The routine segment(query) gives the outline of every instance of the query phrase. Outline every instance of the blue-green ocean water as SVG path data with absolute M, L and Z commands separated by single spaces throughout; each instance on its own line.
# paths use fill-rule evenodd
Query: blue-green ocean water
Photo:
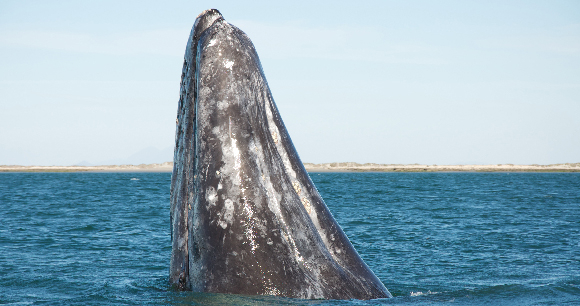
M 322 304 L 483 305 L 580 305 L 580 173 L 310 173 L 312 178 L 330 209 L 362 257 L 395 297 L 391 299 L 367 301 L 309 301 L 270 297 L 255 297 L 171 291 L 167 283 L 170 249 L 169 214 L 170 173 L 0 173 L 0 304 L 37 305 L 226 305 Z

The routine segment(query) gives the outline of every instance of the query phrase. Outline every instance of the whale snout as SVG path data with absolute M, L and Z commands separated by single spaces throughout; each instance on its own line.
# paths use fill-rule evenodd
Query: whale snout
M 199 14 L 194 24 L 194 38 L 199 38 L 201 34 L 218 20 L 223 20 L 223 17 L 220 12 L 216 9 L 208 9 Z

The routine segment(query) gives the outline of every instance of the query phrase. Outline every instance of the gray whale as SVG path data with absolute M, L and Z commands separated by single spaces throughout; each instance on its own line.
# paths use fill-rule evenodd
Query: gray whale
M 185 53 L 177 118 L 176 141 L 171 188 L 171 220 L 172 250 L 170 268 L 170 283 L 179 290 L 250 295 L 270 295 L 308 299 L 370 299 L 391 297 L 390 293 L 363 261 L 331 214 L 304 168 L 286 130 L 271 94 L 256 51 L 251 41 L 245 33 L 225 21 L 217 10 L 207 10 L 198 16 L 191 32 Z

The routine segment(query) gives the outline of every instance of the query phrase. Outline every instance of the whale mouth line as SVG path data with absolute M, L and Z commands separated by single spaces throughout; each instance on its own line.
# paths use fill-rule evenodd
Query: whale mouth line
M 246 34 L 236 27 L 226 22 L 220 12 L 211 8 L 198 16 L 191 31 L 185 53 L 176 123 L 174 166 L 171 183 L 170 214 L 172 248 L 169 281 L 178 290 L 255 295 L 274 295 L 295 298 L 320 299 L 366 299 L 391 297 L 389 292 L 360 257 L 328 209 L 305 169 L 292 142 L 273 99 L 255 48 Z

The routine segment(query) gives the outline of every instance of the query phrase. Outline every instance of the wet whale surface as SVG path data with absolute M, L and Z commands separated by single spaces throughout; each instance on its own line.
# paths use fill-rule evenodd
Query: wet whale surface
M 177 119 L 175 156 L 171 187 L 171 213 L 172 252 L 170 267 L 170 281 L 177 289 L 207 292 L 253 295 L 271 295 L 310 299 L 367 299 L 391 297 L 390 293 L 362 260 L 332 216 L 304 168 L 286 130 L 268 87 L 257 53 L 251 41 L 245 33 L 225 21 L 217 10 L 207 10 L 198 16 L 190 35 L 185 54 Z

